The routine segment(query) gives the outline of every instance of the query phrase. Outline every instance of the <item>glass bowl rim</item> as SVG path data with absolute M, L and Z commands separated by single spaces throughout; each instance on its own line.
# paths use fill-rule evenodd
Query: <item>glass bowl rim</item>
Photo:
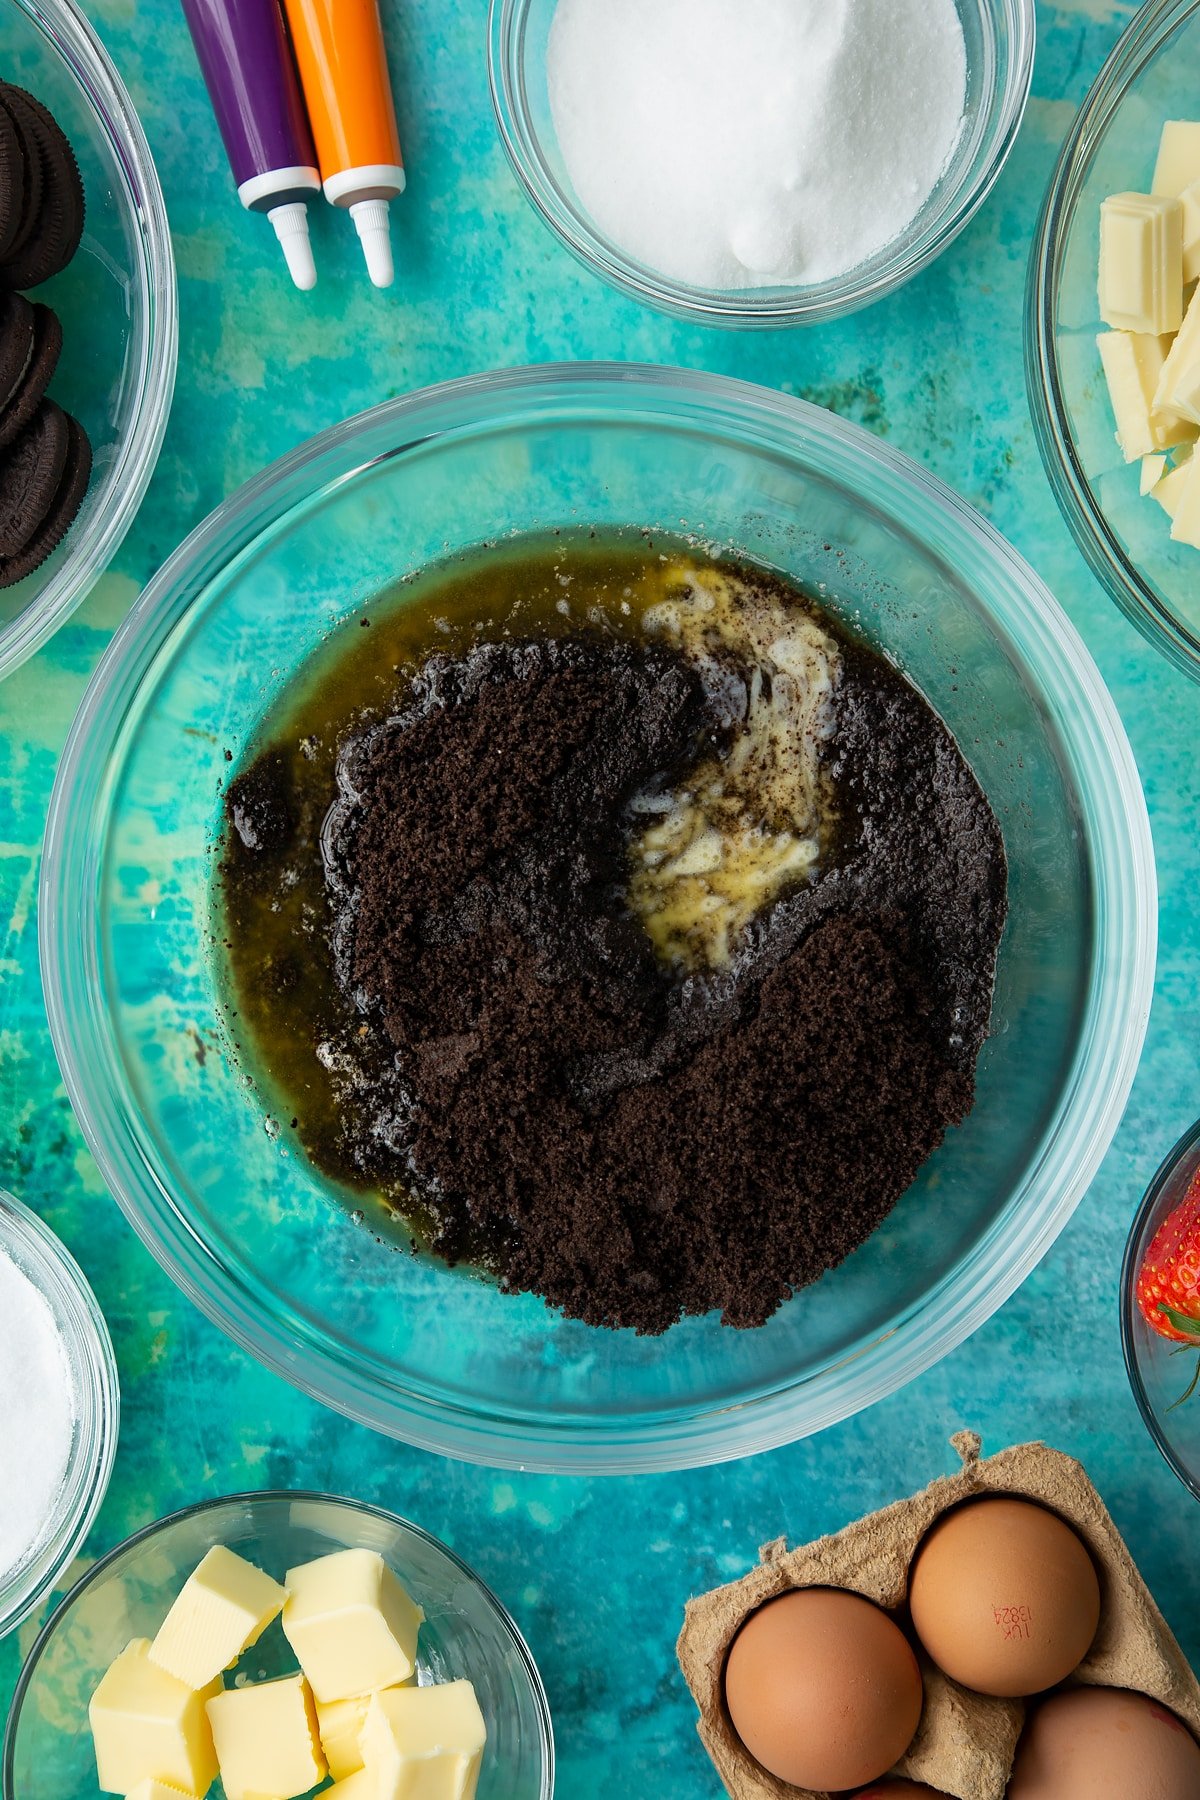
M 75 1396 L 78 1412 L 71 1462 L 60 1498 L 63 1503 L 57 1524 L 37 1556 L 19 1567 L 8 1585 L 0 1584 L 0 1640 L 11 1632 L 35 1609 L 86 1538 L 106 1495 L 115 1461 L 120 1425 L 120 1399 L 118 1371 L 108 1326 L 92 1288 L 72 1253 L 39 1215 L 6 1190 L 0 1188 L 0 1216 L 15 1227 L 11 1235 L 29 1251 L 37 1290 L 50 1303 L 55 1323 L 78 1356 L 82 1376 Z M 43 1277 L 57 1281 L 59 1291 L 47 1295 Z
M 49 807 L 39 895 L 41 967 L 52 1039 L 77 1118 L 108 1186 L 134 1229 L 185 1295 L 252 1356 L 337 1410 L 424 1449 L 500 1467 L 614 1474 L 701 1465 L 778 1446 L 838 1421 L 900 1387 L 944 1356 L 990 1316 L 1032 1269 L 1082 1198 L 1116 1129 L 1136 1068 L 1148 1019 L 1157 937 L 1153 845 L 1136 765 L 1113 701 L 1074 626 L 1029 566 L 986 521 L 940 480 L 864 429 L 804 401 L 727 377 L 652 365 L 575 362 L 464 377 L 383 403 L 308 440 L 224 501 L 165 562 L 122 623 L 83 697 L 63 753 Z M 982 558 L 1004 598 L 986 603 L 989 618 L 1022 627 L 1043 700 L 1058 685 L 1071 702 L 1068 743 L 1102 758 L 1106 778 L 1085 788 L 1096 807 L 1119 817 L 1092 845 L 1092 881 L 1098 900 L 1088 1003 L 1060 1108 L 1021 1187 L 972 1252 L 973 1288 L 960 1267 L 927 1294 L 893 1330 L 814 1374 L 742 1400 L 601 1424 L 464 1407 L 396 1384 L 384 1389 L 325 1345 L 300 1339 L 231 1281 L 145 1168 L 138 1138 L 90 1035 L 96 979 L 93 924 L 98 896 L 90 839 L 92 798 L 80 804 L 80 789 L 101 783 L 126 710 L 170 634 L 216 572 L 278 522 L 313 485 L 315 464 L 330 485 L 436 437 L 546 419 L 535 404 L 541 388 L 554 419 L 606 416 L 624 400 L 672 429 L 737 431 L 778 454 L 819 446 L 826 469 L 842 464 L 861 480 L 864 463 L 892 506 L 921 507 L 928 552 L 948 560 Z M 1096 1043 L 1095 1016 L 1108 1008 L 1133 1025 Z M 1013 1202 L 1035 1185 L 1042 1195 L 1034 1219 L 1012 1216 Z M 388 439 L 375 456 L 360 445 L 372 432 Z
M 13 1762 L 18 1724 L 35 1673 L 54 1633 L 73 1605 L 119 1558 L 173 1527 L 221 1507 L 271 1502 L 334 1505 L 370 1515 L 423 1540 L 449 1560 L 493 1609 L 511 1641 L 517 1661 L 527 1675 L 541 1729 L 543 1761 L 542 1789 L 532 1800 L 551 1800 L 555 1784 L 555 1748 L 551 1710 L 540 1671 L 524 1636 L 509 1611 L 492 1589 L 457 1552 L 419 1524 L 382 1506 L 317 1489 L 270 1488 L 210 1497 L 180 1508 L 138 1529 L 107 1551 L 64 1596 L 40 1630 L 20 1670 L 5 1729 L 0 1770 L 4 1800 L 13 1800 Z
M 1081 168 L 1128 94 L 1136 78 L 1174 30 L 1200 10 L 1200 0 L 1145 0 L 1124 30 L 1093 83 L 1064 142 L 1048 184 L 1030 254 L 1025 297 L 1024 356 L 1027 393 L 1040 455 L 1058 506 L 1077 545 L 1098 580 L 1130 622 L 1170 662 L 1193 679 L 1200 680 L 1200 626 L 1190 629 L 1157 593 L 1124 550 L 1092 494 L 1067 418 L 1055 341 L 1060 270 L 1058 255 L 1078 205 Z
M 1160 1163 L 1137 1209 L 1127 1237 L 1120 1277 L 1120 1325 L 1123 1355 L 1130 1386 L 1144 1425 L 1168 1466 L 1194 1497 L 1200 1501 L 1200 1470 L 1189 1472 L 1177 1454 L 1147 1391 L 1142 1375 L 1134 1336 L 1136 1307 L 1135 1291 L 1138 1274 L 1138 1253 L 1145 1231 L 1165 1189 L 1181 1165 L 1194 1157 L 1200 1170 L 1200 1120 L 1185 1131 Z
M 560 197 L 525 102 L 524 82 L 515 56 L 518 31 L 532 0 L 489 0 L 487 52 L 489 86 L 498 134 L 520 187 L 546 226 L 589 271 L 632 297 L 674 316 L 713 326 L 765 329 L 814 324 L 848 314 L 884 298 L 936 260 L 985 203 L 1010 156 L 1030 96 L 1036 45 L 1036 0 L 975 0 L 982 7 L 998 3 L 1015 25 L 1014 50 L 987 158 L 973 182 L 962 181 L 942 222 L 930 236 L 917 238 L 901 255 L 888 257 L 888 245 L 875 258 L 826 283 L 755 290 L 721 290 L 693 286 L 660 273 L 626 255 L 594 225 L 580 208 Z
M 52 573 L 40 593 L 0 630 L 0 680 L 29 658 L 72 614 L 113 559 L 135 517 L 158 460 L 171 409 L 178 357 L 178 293 L 173 249 L 161 182 L 137 111 L 99 35 L 74 0 L 8 0 L 56 50 L 111 151 L 119 173 L 119 208 L 137 222 L 131 234 L 136 250 L 138 280 L 135 302 L 143 314 L 145 343 L 137 375 L 130 428 L 119 445 L 101 497 L 108 503 L 94 514 L 86 532 Z

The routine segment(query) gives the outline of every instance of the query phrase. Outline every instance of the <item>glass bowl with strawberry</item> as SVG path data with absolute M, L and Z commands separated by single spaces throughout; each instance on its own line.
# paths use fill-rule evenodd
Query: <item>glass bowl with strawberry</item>
M 1133 1391 L 1147 1426 L 1167 1461 L 1194 1495 L 1200 1500 L 1200 1121 L 1175 1146 L 1157 1172 L 1138 1211 L 1129 1236 L 1122 1273 L 1122 1338 L 1126 1363 Z

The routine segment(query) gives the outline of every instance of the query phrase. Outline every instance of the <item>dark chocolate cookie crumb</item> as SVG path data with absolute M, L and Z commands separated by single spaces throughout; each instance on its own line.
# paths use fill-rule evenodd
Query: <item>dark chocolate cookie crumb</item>
M 652 1333 L 716 1308 L 732 1326 L 760 1325 L 790 1294 L 841 1261 L 877 1227 L 947 1130 L 969 1112 L 1004 915 L 1005 871 L 999 828 L 950 735 L 913 689 L 873 659 L 848 649 L 830 760 L 844 814 L 842 846 L 827 874 L 779 900 L 751 933 L 729 970 L 683 977 L 662 965 L 624 902 L 632 795 L 678 779 L 730 726 L 678 654 L 588 636 L 488 647 L 426 664 L 404 711 L 346 746 L 324 841 L 337 972 L 351 1015 L 342 1040 L 325 1054 L 341 1070 L 344 1150 L 365 1177 L 413 1191 L 447 1260 L 482 1261 L 508 1289 L 537 1292 L 575 1318 Z M 244 851 L 287 825 L 286 796 L 266 757 L 232 785 L 228 813 Z
M 264 756 L 231 783 L 226 796 L 226 810 L 243 852 L 259 853 L 277 848 L 287 840 L 292 823 L 286 766 L 280 756 Z

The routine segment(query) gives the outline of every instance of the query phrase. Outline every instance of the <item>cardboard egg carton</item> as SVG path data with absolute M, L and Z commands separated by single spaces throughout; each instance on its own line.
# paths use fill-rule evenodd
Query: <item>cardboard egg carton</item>
M 952 1440 L 963 1461 L 962 1471 L 833 1535 L 789 1551 L 782 1539 L 763 1548 L 760 1566 L 742 1579 L 690 1601 L 678 1646 L 680 1665 L 700 1711 L 699 1734 L 733 1800 L 833 1800 L 832 1796 L 783 1783 L 763 1770 L 737 1739 L 723 1704 L 723 1673 L 729 1648 L 744 1620 L 766 1602 L 794 1588 L 833 1587 L 856 1591 L 905 1621 L 909 1571 L 916 1551 L 933 1524 L 948 1508 L 986 1493 L 1022 1496 L 1043 1504 L 1074 1526 L 1092 1554 L 1101 1583 L 1101 1619 L 1095 1642 L 1071 1682 L 1138 1690 L 1170 1707 L 1200 1738 L 1200 1685 L 1182 1655 L 1100 1497 L 1077 1461 L 1036 1442 L 1015 1447 L 980 1461 L 980 1439 L 966 1432 Z M 985 1697 L 957 1685 L 927 1660 L 913 1640 L 921 1662 L 926 1697 L 917 1736 L 890 1773 L 929 1785 L 957 1800 L 1003 1800 L 1025 1716 L 1024 1702 Z

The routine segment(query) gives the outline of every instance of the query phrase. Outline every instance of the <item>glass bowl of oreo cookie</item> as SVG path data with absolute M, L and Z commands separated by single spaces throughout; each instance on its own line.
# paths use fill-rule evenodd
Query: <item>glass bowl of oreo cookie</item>
M 21 664 L 69 617 L 108 565 L 132 523 L 157 460 L 171 403 L 177 352 L 177 304 L 174 262 L 160 182 L 136 110 L 92 25 L 72 0 L 0 0 L 0 478 L 0 676 Z
M 126 1215 L 174 1279 L 233 1339 L 327 1404 L 420 1446 L 497 1465 L 617 1472 L 704 1463 L 777 1445 L 846 1417 L 924 1370 L 989 1316 L 1043 1255 L 1085 1191 L 1119 1122 L 1145 1032 L 1155 960 L 1155 876 L 1145 808 L 1126 738 L 1093 663 L 1048 592 L 995 532 L 930 476 L 853 425 L 778 394 L 703 374 L 584 364 L 471 378 L 386 404 L 313 440 L 231 498 L 166 563 L 115 638 L 78 714 L 51 803 L 40 904 L 44 984 L 57 1052 L 82 1127 Z

